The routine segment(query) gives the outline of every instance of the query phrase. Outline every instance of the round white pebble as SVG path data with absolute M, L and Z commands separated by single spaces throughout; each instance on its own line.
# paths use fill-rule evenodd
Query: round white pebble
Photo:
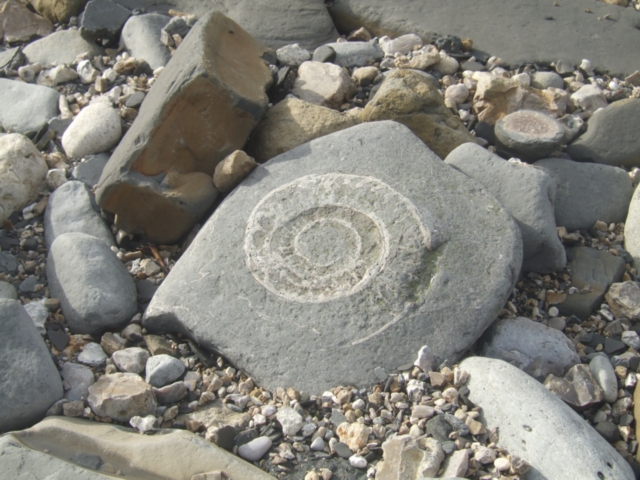
M 357 454 L 350 457 L 349 456 L 349 461 L 350 465 L 356 468 L 363 469 L 367 468 L 367 460 L 363 457 Z
M 243 445 L 238 448 L 238 455 L 246 460 L 253 462 L 258 460 L 271 448 L 272 444 L 271 439 L 267 436 L 263 436 L 255 439 Z
M 509 470 L 511 466 L 510 461 L 506 458 L 498 458 L 494 461 L 494 465 L 497 470 L 501 472 Z

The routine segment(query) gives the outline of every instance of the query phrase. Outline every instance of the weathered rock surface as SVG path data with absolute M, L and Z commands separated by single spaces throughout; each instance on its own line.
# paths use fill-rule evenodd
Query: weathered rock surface
M 255 129 L 247 146 L 247 152 L 261 164 L 268 160 L 297 146 L 312 140 L 355 125 L 359 122 L 356 117 L 294 98 L 289 96 L 268 110 L 265 116 Z
M 76 165 L 72 172 L 73 179 L 84 182 L 91 187 L 95 186 L 98 183 L 103 170 L 107 163 L 110 157 L 108 153 L 104 153 L 93 156 L 89 156 L 82 162 Z
M 161 387 L 171 383 L 178 379 L 185 372 L 185 366 L 183 362 L 178 359 L 166 354 L 161 354 L 150 357 L 147 361 L 146 366 L 146 376 L 145 381 L 155 387 Z
M 376 467 L 376 479 L 381 480 L 392 480 L 401 479 L 414 480 L 437 475 L 445 455 L 439 441 L 430 437 L 417 439 L 409 435 L 393 436 L 383 443 L 384 460 Z
M 63 396 L 62 382 L 48 350 L 30 317 L 18 301 L 0 299 L 0 371 L 0 389 L 3 393 L 0 397 L 0 432 L 4 432 L 27 427 L 43 418 L 49 407 Z
M 59 114 L 58 103 L 60 94 L 52 88 L 24 83 L 18 81 L 0 78 L 0 125 L 6 131 L 24 134 L 38 131 L 50 120 Z
M 6 43 L 24 42 L 28 41 L 34 37 L 42 37 L 50 34 L 53 29 L 52 23 L 40 16 L 33 13 L 20 2 L 15 0 L 5 0 L 0 5 L 0 40 L 4 39 Z
M 618 397 L 618 383 L 613 365 L 609 359 L 605 354 L 598 354 L 589 362 L 589 370 L 600 387 L 603 392 L 604 400 L 610 403 L 614 403 Z
M 95 383 L 94 374 L 90 368 L 83 365 L 70 362 L 66 362 L 62 367 L 60 372 L 62 377 L 69 386 L 69 390 L 65 390 L 64 398 L 70 401 L 74 401 L 88 398 L 88 388 Z
M 105 222 L 100 216 L 99 209 L 89 188 L 85 183 L 77 181 L 69 181 L 54 191 L 49 198 L 45 212 L 45 241 L 49 249 L 56 238 L 65 233 L 78 232 L 93 236 L 110 246 L 115 245 L 114 238 Z
M 298 75 L 294 83 L 292 93 L 302 100 L 313 104 L 337 109 L 341 105 L 348 100 L 355 92 L 355 85 L 351 79 L 342 68 L 334 64 L 309 61 L 303 63 L 298 70 Z
M 609 224 L 613 222 L 621 222 L 625 220 L 633 192 L 633 188 L 631 180 L 625 171 L 619 168 L 606 165 L 582 163 L 558 158 L 551 158 L 538 161 L 535 165 L 551 175 L 556 181 L 558 185 L 555 204 L 555 216 L 557 226 L 565 226 L 568 231 L 591 228 L 599 220 Z
M 121 326 L 130 320 L 137 311 L 136 287 L 128 271 L 105 242 L 84 233 L 73 232 L 59 235 L 52 244 L 49 253 L 47 264 L 47 274 L 51 295 L 59 299 L 68 325 L 74 333 L 98 333 L 107 328 Z
M 376 43 L 362 42 L 341 42 L 337 43 L 330 43 L 325 46 L 331 48 L 335 51 L 336 56 L 333 62 L 340 66 L 344 67 L 363 66 L 370 65 L 380 60 L 384 57 L 384 52 Z
M 122 42 L 130 54 L 135 58 L 145 60 L 153 70 L 165 66 L 171 57 L 169 49 L 160 40 L 161 31 L 170 20 L 170 17 L 156 13 L 147 13 L 149 14 L 136 15 L 129 18 L 124 25 L 121 36 Z
M 52 22 L 57 23 L 62 22 L 66 23 L 73 16 L 77 15 L 81 12 L 87 1 L 88 0 L 28 0 L 28 3 L 32 5 L 36 11 Z
M 146 383 L 139 375 L 132 373 L 113 373 L 115 374 L 101 376 L 88 390 L 89 394 L 87 402 L 95 414 L 123 422 L 127 422 L 134 416 L 145 416 L 156 413 L 157 402 L 151 386 Z
M 605 295 L 606 300 L 612 313 L 618 318 L 636 319 L 640 318 L 640 288 L 636 282 L 630 281 L 621 283 L 613 283 Z
M 81 26 L 80 31 L 82 36 L 93 41 L 100 39 L 111 41 L 119 40 L 120 35 L 122 28 L 127 20 L 132 15 L 130 10 L 111 0 L 90 0 L 87 4 L 82 16 Z
M 40 63 L 44 65 L 63 64 L 72 64 L 77 56 L 87 53 L 90 58 L 103 54 L 103 50 L 94 43 L 88 41 L 81 36 L 79 31 L 71 29 L 69 30 L 62 30 L 51 34 L 46 37 L 31 43 L 24 48 L 24 53 L 30 63 Z
M 524 164 L 507 162 L 474 143 L 466 143 L 456 148 L 446 157 L 445 162 L 451 165 L 480 183 L 495 196 L 513 217 L 521 231 L 523 243 L 523 270 L 547 273 L 563 269 L 566 263 L 565 251 L 556 232 L 553 201 L 554 203 L 557 185 L 551 176 L 540 170 Z
M 587 131 L 570 145 L 566 150 L 573 160 L 587 161 L 616 166 L 636 167 L 640 165 L 640 140 L 637 135 L 637 131 L 633 126 L 640 123 L 640 99 L 631 98 L 617 101 L 602 109 L 595 112 L 587 122 Z
M 375 95 L 365 108 L 360 117 L 363 122 L 369 122 L 381 120 L 393 120 L 405 125 L 441 158 L 445 158 L 451 151 L 463 143 L 475 141 L 459 119 L 454 116 L 449 109 L 445 108 L 443 98 L 429 77 L 419 72 L 411 70 L 398 70 L 388 75 Z
M 116 224 L 124 231 L 143 234 L 157 243 L 173 243 L 184 235 L 212 204 L 216 196 L 211 177 L 217 164 L 234 150 L 241 149 L 266 108 L 268 100 L 265 91 L 271 81 L 271 73 L 261 58 L 266 49 L 228 18 L 217 12 L 203 18 L 193 27 L 145 98 L 137 118 L 116 149 L 104 171 L 96 193 L 99 206 L 117 215 Z
M 48 168 L 41 154 L 28 138 L 19 134 L 9 134 L 0 137 L 0 222 L 8 218 L 14 211 L 19 210 L 36 200 L 38 196 L 45 187 L 44 181 Z
M 213 177 L 214 186 L 221 192 L 225 193 L 230 191 L 234 188 L 258 165 L 254 159 L 241 150 L 237 150 L 228 156 L 221 162 L 216 167 Z
M 73 158 L 80 158 L 90 155 L 101 153 L 109 150 L 118 144 L 122 133 L 120 116 L 117 110 L 113 108 L 108 101 L 96 101 L 82 109 L 62 135 L 62 145 L 68 157 Z
M 532 479 L 557 478 L 594 478 L 594 472 L 602 472 L 605 478 L 626 479 L 632 480 L 634 476 L 628 464 L 587 422 L 539 383 L 522 371 L 500 360 L 472 357 L 461 362 L 460 367 L 471 375 L 468 385 L 470 390 L 469 399 L 482 407 L 484 419 L 488 428 L 500 427 L 499 445 L 507 449 L 510 453 L 525 459 L 532 465 L 527 477 Z M 567 458 L 573 459 L 568 463 Z
M 561 123 L 549 116 L 539 112 L 528 110 L 519 110 L 500 119 L 495 125 L 495 132 L 498 149 L 514 155 L 522 160 L 530 162 L 548 157 L 552 153 L 561 145 L 565 136 L 565 131 Z
M 394 122 L 379 122 L 357 126 L 304 144 L 255 169 L 218 208 L 155 295 L 142 321 L 149 331 L 182 331 L 209 349 L 214 347 L 266 388 L 287 385 L 317 394 L 338 383 L 365 384 L 375 379 L 374 368 L 380 366 L 388 370 L 414 360 L 414 355 L 426 342 L 437 357 L 456 359 L 494 319 L 510 292 L 521 263 L 521 239 L 516 224 L 492 196 L 472 180 L 443 163 L 406 128 Z M 291 253 L 283 257 L 276 253 L 295 239 Z M 467 292 L 468 302 L 460 302 L 449 292 Z M 342 362 L 324 363 L 339 353 Z M 280 209 L 280 198 L 287 197 L 286 208 Z M 225 255 L 218 253 L 219 245 L 225 244 Z
M 190 413 L 178 415 L 177 420 L 184 423 L 185 421 L 190 420 L 202 423 L 207 428 L 214 427 L 221 428 L 225 426 L 230 426 L 239 431 L 246 429 L 252 417 L 246 412 L 235 412 L 225 407 L 221 400 L 218 399 L 202 407 L 195 411 Z
M 573 408 L 580 410 L 599 404 L 604 400 L 603 392 L 588 365 L 579 364 L 572 367 L 567 373 L 564 378 L 559 378 L 552 374 L 548 376 L 544 383 L 546 388 Z

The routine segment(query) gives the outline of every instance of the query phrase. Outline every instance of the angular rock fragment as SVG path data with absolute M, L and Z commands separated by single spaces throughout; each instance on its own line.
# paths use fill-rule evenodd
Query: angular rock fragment
M 570 406 L 577 409 L 583 409 L 601 403 L 604 399 L 602 390 L 590 370 L 589 366 L 580 364 L 573 367 L 568 371 L 564 378 L 560 378 L 552 374 L 547 377 L 543 385 Z
M 216 194 L 211 178 L 218 163 L 234 150 L 241 149 L 266 108 L 268 100 L 265 91 L 271 81 L 271 73 L 261 57 L 267 50 L 233 22 L 217 11 L 205 16 L 193 27 L 145 98 L 137 118 L 116 149 L 104 171 L 96 192 L 99 205 L 104 209 L 117 215 L 116 224 L 126 232 L 143 234 L 157 243 L 173 243 L 183 236 L 214 202 Z
M 636 320 L 640 317 L 640 289 L 637 283 L 632 281 L 621 283 L 613 283 L 609 289 L 605 296 L 607 302 L 612 312 L 616 318 L 626 318 Z
M 439 441 L 431 437 L 417 439 L 409 435 L 394 436 L 383 443 L 382 448 L 384 453 L 383 462 L 376 467 L 376 479 L 381 480 L 395 480 L 400 478 L 415 479 L 423 477 L 436 477 L 445 456 Z
M 146 383 L 139 375 L 132 373 L 117 373 L 109 375 L 104 375 L 90 387 L 87 402 L 96 415 L 107 417 L 122 422 L 128 422 L 133 416 L 144 416 L 155 413 L 157 402 L 151 386 Z
M 329 63 L 324 63 L 309 61 L 303 63 L 298 70 L 298 76 L 295 81 L 292 93 L 303 101 L 322 106 L 336 109 L 353 95 L 356 89 L 354 84 L 350 77 L 339 66 Z
M 7 0 L 0 3 L 0 40 L 4 39 L 5 43 L 25 42 L 30 40 L 34 37 L 44 37 L 51 33 L 53 29 L 52 23 L 40 16 L 33 13 L 21 2 L 14 0 Z
M 118 3 L 111 0 L 90 0 L 87 4 L 83 13 L 82 18 L 80 32 L 83 37 L 93 41 L 101 39 L 113 42 L 118 40 L 123 26 L 131 14 L 131 11 Z
M 225 193 L 230 191 L 236 186 L 258 165 L 255 160 L 242 151 L 239 150 L 232 153 L 217 165 L 213 177 L 213 182 L 215 187 L 221 192 Z

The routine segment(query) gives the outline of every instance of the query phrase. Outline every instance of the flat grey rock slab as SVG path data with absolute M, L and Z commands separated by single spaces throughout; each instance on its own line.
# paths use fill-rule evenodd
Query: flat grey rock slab
M 365 66 L 370 65 L 380 60 L 384 57 L 384 52 L 377 43 L 361 42 L 340 42 L 336 43 L 330 43 L 326 45 L 335 51 L 336 57 L 332 62 L 344 67 Z
M 469 399 L 482 407 L 482 416 L 488 428 L 499 427 L 500 432 L 498 445 L 529 462 L 532 468 L 525 478 L 532 480 L 601 479 L 631 480 L 635 478 L 630 466 L 601 435 L 568 406 L 538 382 L 517 368 L 501 360 L 472 357 L 463 361 L 459 367 L 471 374 L 467 385 L 470 390 Z
M 632 74 L 640 63 L 640 51 L 624 47 L 640 43 L 640 29 L 636 28 L 640 20 L 640 13 L 633 8 L 623 8 L 595 0 L 565 0 L 557 7 L 551 2 L 504 2 L 500 0 L 485 0 L 473 4 L 473 8 L 463 8 L 456 2 L 402 0 L 394 2 L 383 0 L 335 0 L 329 10 L 339 31 L 349 32 L 364 25 L 373 35 L 394 37 L 413 32 L 429 42 L 439 35 L 453 35 L 473 39 L 475 49 L 500 57 L 509 66 L 536 62 L 547 63 L 563 60 L 575 66 L 579 66 L 583 58 L 588 58 L 596 68 L 606 70 L 613 74 Z M 606 14 L 611 19 L 601 21 Z
M 92 236 L 83 233 L 73 232 L 59 235 L 51 245 L 47 262 L 47 276 L 52 297 L 59 299 L 68 325 L 73 333 L 98 333 L 105 329 L 122 326 L 128 322 L 137 312 L 136 290 L 134 282 L 126 268 L 106 243 Z
M 97 185 L 104 169 L 110 158 L 110 155 L 106 153 L 101 153 L 87 157 L 85 161 L 76 165 L 72 172 L 72 177 L 76 180 L 81 181 L 92 187 Z
M 14 47 L 0 52 L 0 69 L 4 69 L 6 67 L 11 65 L 11 64 L 19 53 L 20 49 L 19 47 Z
M 637 127 L 640 123 L 640 99 L 630 98 L 615 102 L 606 107 L 595 112 L 589 119 L 587 123 L 587 131 L 567 147 L 567 152 L 573 160 L 592 162 L 615 166 L 640 167 L 640 139 L 637 133 Z
M 68 181 L 53 192 L 50 197 L 45 212 L 44 224 L 45 228 L 45 241 L 48 249 L 58 236 L 65 233 L 78 232 L 93 236 L 102 241 L 109 246 L 115 246 L 114 238 L 110 230 L 100 214 L 95 198 L 88 185 L 79 181 Z
M 469 176 L 481 184 L 494 195 L 513 217 L 521 231 L 523 243 L 523 270 L 545 273 L 563 269 L 566 263 L 565 249 L 557 235 L 553 203 L 555 199 L 557 186 L 555 180 L 548 174 L 527 164 L 508 162 L 473 143 L 465 143 L 456 148 L 446 157 L 445 162 Z
M 18 301 L 0 299 L 0 376 L 0 433 L 27 427 L 42 419 L 51 405 L 62 398 L 63 394 L 62 382 L 57 369 L 52 360 L 48 349 L 37 330 L 30 316 Z
M 101 55 L 105 52 L 99 46 L 83 38 L 78 30 L 69 29 L 53 33 L 26 46 L 23 51 L 29 63 L 54 64 L 72 64 L 77 56 L 86 53 L 92 58 L 97 55 Z
M 156 13 L 132 16 L 125 22 L 122 32 L 121 39 L 128 52 L 135 58 L 145 60 L 153 70 L 165 66 L 171 57 L 168 47 L 163 44 L 160 39 L 162 29 L 170 21 L 170 17 Z
M 577 162 L 558 158 L 552 158 L 537 161 L 534 165 L 540 168 L 552 176 L 558 184 L 554 209 L 557 226 L 565 226 L 569 231 L 592 228 L 599 219 L 608 224 L 615 222 L 621 222 L 625 221 L 633 192 L 632 180 L 623 169 L 606 165 Z
M 50 120 L 59 114 L 58 104 L 60 95 L 56 90 L 48 87 L 24 83 L 19 81 L 0 78 L 0 125 L 7 131 L 24 134 L 38 131 Z
M 317 394 L 336 384 L 364 385 L 376 381 L 375 367 L 389 370 L 413 361 L 420 348 L 426 343 L 438 358 L 457 359 L 494 319 L 509 294 L 520 270 L 522 247 L 519 230 L 505 209 L 479 184 L 445 164 L 405 127 L 398 123 L 386 121 L 359 125 L 306 143 L 257 167 L 221 204 L 156 293 L 142 321 L 147 329 L 154 332 L 180 331 L 225 356 L 267 388 L 287 385 Z

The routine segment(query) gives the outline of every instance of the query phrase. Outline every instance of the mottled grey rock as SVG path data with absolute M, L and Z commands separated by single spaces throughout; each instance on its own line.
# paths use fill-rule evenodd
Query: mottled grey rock
M 156 69 L 160 67 L 165 66 L 171 57 L 168 47 L 163 44 L 160 39 L 162 28 L 170 21 L 170 17 L 156 13 L 131 16 L 124 25 L 121 38 L 122 42 L 129 53 L 134 57 L 146 61 L 152 69 Z
M 83 37 L 92 41 L 100 39 L 111 41 L 118 41 L 123 25 L 131 15 L 130 10 L 111 0 L 90 0 L 86 5 L 82 16 L 80 32 Z
M 88 398 L 88 389 L 95 381 L 94 375 L 91 369 L 86 366 L 70 362 L 66 362 L 61 369 L 61 376 L 69 387 L 69 388 L 65 393 L 65 400 L 74 401 Z
M 499 446 L 506 448 L 510 454 L 526 459 L 532 467 L 526 478 L 537 480 L 550 479 L 595 478 L 594 472 L 606 472 L 605 478 L 633 480 L 634 476 L 628 464 L 586 421 L 534 379 L 518 369 L 501 360 L 472 357 L 461 362 L 460 367 L 471 375 L 467 385 L 470 391 L 469 399 L 476 404 L 482 406 L 483 416 L 488 428 L 500 427 Z
M 563 269 L 566 263 L 565 250 L 557 235 L 554 214 L 554 203 L 557 187 L 554 179 L 544 172 L 525 164 L 507 162 L 474 143 L 465 143 L 456 148 L 446 157 L 445 162 L 463 172 L 487 188 L 511 214 L 521 231 L 523 243 L 523 270 L 547 273 Z
M 148 358 L 146 365 L 146 376 L 145 381 L 155 387 L 162 387 L 177 380 L 184 372 L 186 367 L 183 362 L 167 354 L 160 354 Z
M 20 47 L 16 47 L 12 48 L 9 48 L 0 52 L 0 70 L 1 70 L 7 67 L 11 67 L 14 62 L 19 59 L 21 55 L 21 51 Z
M 370 65 L 380 60 L 384 57 L 384 53 L 377 43 L 361 42 L 339 42 L 326 44 L 323 48 L 328 47 L 334 50 L 336 54 L 335 58 L 332 62 L 344 67 L 350 67 Z
M 207 348 L 216 348 L 268 389 L 282 384 L 318 394 L 340 381 L 362 385 L 375 380 L 374 368 L 380 366 L 390 371 L 415 359 L 416 352 L 426 343 L 439 358 L 456 359 L 494 319 L 510 292 L 520 267 L 522 247 L 519 230 L 507 212 L 483 187 L 444 163 L 405 127 L 394 122 L 373 122 L 338 132 L 302 145 L 254 169 L 216 211 L 156 293 L 142 321 L 149 331 L 183 331 Z M 462 303 L 450 292 L 464 292 L 469 296 Z M 225 244 L 225 255 L 215 253 L 221 244 Z M 339 354 L 340 362 L 325 363 Z M 282 198 L 287 198 L 286 208 L 280 208 Z M 295 237 L 290 253 L 284 253 Z M 278 328 L 271 322 L 278 317 Z
M 597 354 L 589 363 L 589 369 L 600 387 L 603 391 L 605 401 L 609 403 L 614 403 L 618 397 L 618 382 L 612 363 L 606 355 L 602 354 Z
M 137 347 L 132 347 L 114 352 L 112 356 L 113 361 L 120 371 L 141 374 L 144 370 L 150 354 L 144 349 Z
M 163 404 L 167 404 L 176 403 L 187 395 L 187 389 L 184 382 L 180 381 L 158 388 L 154 388 L 153 390 L 159 403 Z
M 92 342 L 85 344 L 81 352 L 77 358 L 79 362 L 88 365 L 92 367 L 99 367 L 103 365 L 106 361 L 108 357 L 102 348 L 100 344 Z
M 0 252 L 0 273 L 14 274 L 18 272 L 18 268 L 19 264 L 16 258 L 12 254 L 5 252 Z
M 508 362 L 540 381 L 544 381 L 549 374 L 563 376 L 570 367 L 580 363 L 580 359 L 573 344 L 563 333 L 523 317 L 517 317 L 500 320 L 493 324 L 483 337 L 482 356 L 500 359 Z
M 45 212 L 44 224 L 45 230 L 45 241 L 48 248 L 50 248 L 55 239 L 64 233 L 77 232 L 86 234 L 97 238 L 109 246 L 115 245 L 114 237 L 105 222 L 100 215 L 99 210 L 93 194 L 87 184 L 79 181 L 69 181 L 62 185 L 51 194 Z
M 545 379 L 544 386 L 555 395 L 573 408 L 578 410 L 582 410 L 602 403 L 603 399 L 603 392 L 588 366 L 583 364 L 572 366 L 563 379 L 552 374 Z
M 570 145 L 567 149 L 567 153 L 575 160 L 593 162 L 615 166 L 635 167 L 640 166 L 640 140 L 637 135 L 637 130 L 633 127 L 640 122 L 640 99 L 630 98 L 615 102 L 602 109 L 595 112 L 589 119 L 587 123 L 587 131 Z
M 579 292 L 568 295 L 564 301 L 556 305 L 564 316 L 575 315 L 582 319 L 587 319 L 594 309 L 601 304 L 608 289 L 611 284 L 620 281 L 625 270 L 625 263 L 623 259 L 608 252 L 585 247 L 575 247 L 567 249 L 568 268 L 572 271 L 572 286 L 577 288 Z
M 29 132 L 37 132 L 50 120 L 59 114 L 58 103 L 60 95 L 56 90 L 44 86 L 28 84 L 19 81 L 0 78 L 0 126 L 7 131 L 25 134 Z
M 100 377 L 90 388 L 87 402 L 96 415 L 103 416 L 122 422 L 128 422 L 133 416 L 145 416 L 156 413 L 157 402 L 151 386 L 146 383 L 139 375 L 132 373 L 116 373 Z
M 92 187 L 97 185 L 103 170 L 109 160 L 110 155 L 106 153 L 100 153 L 100 154 L 88 156 L 85 161 L 76 165 L 72 172 L 72 177 L 76 180 L 81 181 Z
M 48 350 L 30 317 L 18 301 L 2 299 L 0 304 L 0 374 L 0 432 L 4 432 L 27 427 L 42 419 L 51 405 L 62 398 L 63 394 L 62 382 Z
M 68 325 L 73 333 L 98 333 L 107 328 L 121 326 L 130 320 L 137 311 L 136 291 L 134 283 L 126 268 L 106 243 L 92 236 L 82 233 L 65 233 L 56 238 L 50 249 L 47 264 L 47 276 L 52 296 L 59 299 Z
M 10 283 L 4 281 L 0 281 L 0 299 L 17 300 L 18 297 L 16 288 Z M 6 256 L 10 256 L 10 254 L 5 254 Z M 16 269 L 17 267 L 17 261 L 16 263 Z
M 513 155 L 522 160 L 531 162 L 548 157 L 552 153 L 562 144 L 565 136 L 565 130 L 560 122 L 550 116 L 540 112 L 531 110 L 519 110 L 500 118 L 495 125 L 496 147 L 501 151 Z
M 49 314 L 48 309 L 44 305 L 44 299 L 37 301 L 33 301 L 23 306 L 31 318 L 38 331 L 41 335 L 45 335 L 46 331 L 44 326 Z M 37 278 L 35 281 L 37 282 Z
M 97 45 L 84 39 L 80 34 L 79 30 L 68 29 L 55 32 L 26 46 L 23 51 L 27 58 L 29 63 L 40 63 L 44 65 L 64 64 L 71 65 L 77 56 L 87 53 L 89 58 L 104 54 L 103 50 Z
M 621 222 L 625 220 L 633 192 L 633 186 L 630 178 L 625 171 L 619 168 L 606 165 L 582 163 L 564 159 L 552 158 L 538 161 L 535 165 L 551 175 L 556 181 L 558 186 L 555 204 L 555 216 L 557 225 L 566 227 L 568 231 L 591 228 L 599 220 L 608 224 L 614 222 Z
M 545 89 L 551 87 L 561 89 L 565 88 L 564 80 L 561 76 L 554 72 L 539 71 L 532 74 L 531 79 L 531 87 L 539 89 Z

